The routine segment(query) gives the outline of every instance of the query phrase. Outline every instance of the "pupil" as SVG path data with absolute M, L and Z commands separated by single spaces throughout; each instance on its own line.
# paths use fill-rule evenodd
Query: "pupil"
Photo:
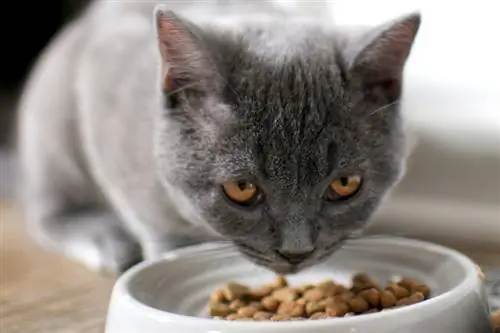
M 247 189 L 248 185 L 247 182 L 243 181 L 239 182 L 238 181 L 237 187 L 238 185 L 238 188 L 242 191 L 246 189 Z
M 346 185 L 347 187 L 349 183 L 349 179 L 346 177 L 341 177 L 340 180 L 341 185 L 345 187 Z

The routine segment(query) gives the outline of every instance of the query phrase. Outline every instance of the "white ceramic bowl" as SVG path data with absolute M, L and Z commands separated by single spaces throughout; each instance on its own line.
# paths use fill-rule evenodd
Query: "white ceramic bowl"
M 482 282 L 472 261 L 456 251 L 425 242 L 399 238 L 379 238 L 375 237 L 350 241 L 325 263 L 298 274 L 288 277 L 293 284 L 319 282 L 328 277 L 347 284 L 352 273 L 364 271 L 383 281 L 397 273 L 422 280 L 430 286 L 433 292 L 433 298 L 418 304 L 383 312 L 352 317 L 307 321 L 273 322 L 238 322 L 214 320 L 207 317 L 205 307 L 209 294 L 216 288 L 222 286 L 231 280 L 245 283 L 254 286 L 270 282 L 275 274 L 252 264 L 235 251 L 231 245 L 222 243 L 200 245 L 183 249 L 169 253 L 161 260 L 139 264 L 120 277 L 114 286 L 106 324 L 106 333 L 314 333 L 486 333 L 493 332 L 488 316 L 489 308 Z

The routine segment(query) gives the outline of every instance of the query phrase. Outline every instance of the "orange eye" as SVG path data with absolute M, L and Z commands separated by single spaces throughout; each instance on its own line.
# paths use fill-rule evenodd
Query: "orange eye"
M 329 192 L 329 199 L 334 200 L 343 200 L 347 199 L 351 197 L 357 193 L 361 186 L 362 180 L 361 176 L 357 175 L 351 175 L 347 176 L 343 176 L 336 179 L 332 181 L 330 185 Z
M 253 204 L 254 200 L 258 198 L 259 192 L 258 187 L 254 184 L 250 182 L 246 181 L 227 181 L 222 184 L 222 189 L 227 198 L 236 203 L 240 205 L 246 205 Z

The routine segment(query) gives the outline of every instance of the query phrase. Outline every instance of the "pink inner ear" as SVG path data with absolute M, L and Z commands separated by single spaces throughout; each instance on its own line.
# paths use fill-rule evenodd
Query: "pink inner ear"
M 161 52 L 164 60 L 168 62 L 180 59 L 183 55 L 193 51 L 195 44 L 190 33 L 180 20 L 172 13 L 159 13 L 157 18 L 158 34 Z
M 420 23 L 419 17 L 411 17 L 394 24 L 388 29 L 381 33 L 360 55 L 355 63 L 354 67 L 358 70 L 362 71 L 364 75 L 367 75 L 373 78 L 377 77 L 380 79 L 399 79 L 402 73 L 404 65 L 409 54 Z

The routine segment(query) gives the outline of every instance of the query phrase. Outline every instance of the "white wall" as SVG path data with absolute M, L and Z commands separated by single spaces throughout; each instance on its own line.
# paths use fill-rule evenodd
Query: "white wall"
M 418 9 L 422 14 L 422 24 L 412 53 L 405 70 L 405 88 L 403 110 L 418 141 L 407 175 L 393 197 L 380 213 L 375 226 L 378 231 L 407 233 L 453 245 L 487 248 L 500 251 L 500 20 L 499 14 L 500 2 L 489 0 L 466 1 L 352 0 L 329 1 L 335 22 L 339 24 L 378 24 Z

